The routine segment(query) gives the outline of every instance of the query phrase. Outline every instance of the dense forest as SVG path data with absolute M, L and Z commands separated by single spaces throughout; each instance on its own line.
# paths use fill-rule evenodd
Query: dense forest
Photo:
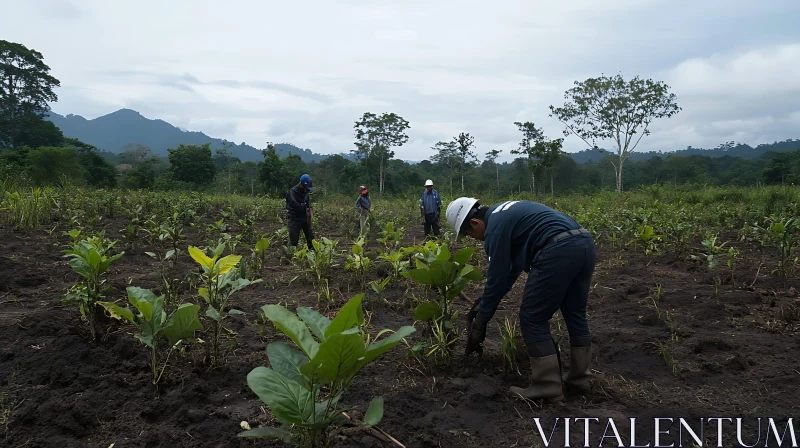
M 55 185 L 66 182 L 103 188 L 215 191 L 280 197 L 307 171 L 323 192 L 353 194 L 360 184 L 388 194 L 403 194 L 419 191 L 429 177 L 443 194 L 477 194 L 531 191 L 537 194 L 580 191 L 585 192 L 615 188 L 615 154 L 595 148 L 570 155 L 560 150 L 560 140 L 546 141 L 532 123 L 515 123 L 522 131 L 520 147 L 510 152 L 520 156 L 511 162 L 495 163 L 499 151 L 487 151 L 480 157 L 472 136 L 463 133 L 432 148 L 430 158 L 417 163 L 402 161 L 391 148 L 401 152 L 408 122 L 393 114 L 376 115 L 367 112 L 357 123 L 353 154 L 322 156 L 294 147 L 269 144 L 262 150 L 213 139 L 199 133 L 186 133 L 159 120 L 154 122 L 174 142 L 182 133 L 191 137 L 164 150 L 133 142 L 114 149 L 120 152 L 104 151 L 65 132 L 56 125 L 67 122 L 51 112 L 48 103 L 57 101 L 58 80 L 51 75 L 41 53 L 16 43 L 0 41 L 1 71 L 0 78 L 7 87 L 0 90 L 0 175 L 5 182 L 17 182 L 36 186 Z M 800 140 L 789 140 L 755 147 L 729 141 L 712 150 L 689 148 L 672 153 L 632 153 L 622 173 L 626 190 L 652 184 L 747 185 L 800 183 Z M 152 142 L 154 137 L 143 130 L 138 142 Z M 137 140 L 137 134 L 127 128 L 126 139 Z M 105 142 L 115 134 L 104 133 Z M 373 148 L 364 142 L 378 142 Z M 534 158 L 537 147 L 543 151 Z

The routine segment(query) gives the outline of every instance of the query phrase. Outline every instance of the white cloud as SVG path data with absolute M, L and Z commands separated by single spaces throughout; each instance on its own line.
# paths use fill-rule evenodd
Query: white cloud
M 363 0 L 284 2 L 189 0 L 123 2 L 47 0 L 47 14 L 39 2 L 8 2 L 0 22 L 5 38 L 39 50 L 62 83 L 55 112 L 80 114 L 92 118 L 127 106 L 150 118 L 162 118 L 177 126 L 260 147 L 267 141 L 286 141 L 324 153 L 351 151 L 353 147 L 353 124 L 365 111 L 398 113 L 410 122 L 409 143 L 398 151 L 398 156 L 418 161 L 429 156 L 429 147 L 462 131 L 474 134 L 479 155 L 493 149 L 511 150 L 520 138 L 513 121 L 533 121 L 552 137 L 561 137 L 562 125 L 548 116 L 548 106 L 561 104 L 564 92 L 577 80 L 603 73 L 660 78 L 671 84 L 684 111 L 671 119 L 655 123 L 652 135 L 643 139 L 638 150 L 677 149 L 690 145 L 711 147 L 732 139 L 752 144 L 796 137 L 800 99 L 800 29 L 796 25 L 800 4 L 795 0 L 774 0 L 755 8 L 752 0 L 728 0 L 724 5 L 686 0 L 572 0 L 568 2 L 521 0 L 409 1 L 386 4 Z M 566 150 L 581 150 L 584 144 L 574 136 L 565 139 Z

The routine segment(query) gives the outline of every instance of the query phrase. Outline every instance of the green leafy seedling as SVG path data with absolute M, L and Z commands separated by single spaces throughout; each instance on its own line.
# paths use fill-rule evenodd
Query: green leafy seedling
M 166 367 L 169 355 L 159 373 L 159 340 L 165 336 L 171 348 L 169 353 L 182 340 L 194 338 L 195 332 L 204 329 L 198 318 L 199 305 L 188 303 L 181 304 L 172 314 L 168 315 L 164 309 L 164 295 L 157 296 L 149 290 L 131 286 L 126 288 L 129 302 L 134 306 L 135 312 L 129 308 L 123 308 L 112 302 L 98 302 L 98 304 L 107 310 L 112 317 L 121 320 L 126 320 L 133 324 L 138 330 L 134 337 L 149 348 L 151 352 L 151 369 L 153 385 L 158 383 Z
M 348 300 L 332 320 L 310 308 L 298 307 L 296 315 L 280 305 L 267 305 L 262 308 L 265 316 L 286 336 L 295 344 L 297 349 L 284 342 L 274 342 L 268 345 L 267 352 L 271 367 L 256 367 L 247 376 L 248 386 L 270 409 L 275 417 L 281 424 L 282 428 L 258 428 L 240 433 L 239 437 L 276 439 L 305 446 L 326 446 L 336 431 L 345 420 L 340 399 L 362 368 L 394 347 L 416 330 L 410 326 L 403 326 L 396 331 L 382 330 L 379 335 L 391 333 L 388 337 L 368 342 L 359 329 L 365 325 L 362 304 L 363 293 Z M 377 425 L 384 414 L 383 398 L 377 397 L 371 400 L 362 424 L 367 427 Z

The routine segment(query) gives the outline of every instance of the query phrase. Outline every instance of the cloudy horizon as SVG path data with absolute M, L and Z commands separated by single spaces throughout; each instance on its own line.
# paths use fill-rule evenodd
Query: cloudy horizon
M 42 0 L 23 2 L 0 0 L 5 13 L 0 19 L 3 37 L 41 52 L 53 75 L 61 81 L 53 111 L 62 115 L 75 114 L 91 119 L 128 107 L 150 119 L 162 119 L 177 127 L 261 148 L 268 142 L 287 142 L 325 155 L 353 150 L 353 124 L 365 112 L 395 112 L 410 122 L 408 144 L 395 149 L 397 158 L 420 161 L 431 156 L 430 146 L 466 131 L 474 136 L 479 157 L 494 148 L 505 151 L 500 160 L 509 160 L 520 139 L 514 121 L 532 121 L 551 138 L 562 137 L 563 126 L 549 115 L 549 105 L 563 105 L 563 94 L 575 81 L 605 74 L 651 78 L 669 83 L 682 111 L 674 117 L 653 123 L 651 135 L 642 139 L 637 151 L 672 151 L 690 146 L 712 148 L 730 140 L 754 145 L 800 137 L 800 29 L 796 26 L 800 5 L 796 0 L 707 2 L 676 0 L 631 0 L 550 2 L 525 0 L 486 2 L 409 0 L 399 5 L 379 5 L 362 0 L 297 4 L 247 1 L 142 1 L 131 4 L 97 1 Z M 564 149 L 573 153 L 587 146 L 575 136 L 565 137 Z

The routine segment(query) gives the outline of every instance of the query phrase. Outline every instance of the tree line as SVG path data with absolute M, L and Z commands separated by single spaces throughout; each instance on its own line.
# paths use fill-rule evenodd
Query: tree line
M 559 191 L 595 191 L 660 183 L 722 185 L 744 185 L 800 183 L 800 151 L 765 154 L 758 158 L 691 156 L 668 156 L 639 161 L 628 160 L 654 119 L 668 118 L 681 111 L 665 83 L 637 78 L 626 80 L 620 75 L 587 79 L 565 93 L 565 105 L 550 108 L 551 114 L 564 124 L 563 138 L 551 138 L 531 121 L 513 123 L 521 133 L 517 148 L 478 150 L 473 136 L 465 131 L 433 145 L 429 157 L 416 165 L 395 158 L 395 150 L 407 143 L 410 123 L 398 114 L 366 112 L 354 124 L 355 162 L 337 154 L 308 164 L 297 154 L 279 158 L 272 143 L 267 143 L 261 162 L 242 162 L 225 147 L 212 150 L 209 144 L 172 147 L 166 159 L 155 156 L 145 145 L 129 145 L 121 154 L 109 154 L 79 140 L 68 138 L 51 122 L 44 119 L 50 103 L 58 100 L 54 89 L 60 86 L 39 52 L 16 43 L 0 40 L 0 175 L 38 185 L 69 182 L 103 188 L 178 190 L 207 190 L 244 194 L 281 196 L 305 173 L 311 173 L 316 185 L 331 193 L 355 194 L 359 185 L 367 185 L 377 193 L 402 194 L 421 190 L 425 179 L 431 178 L 442 193 L 501 194 L 524 191 L 547 195 Z M 562 150 L 564 138 L 576 135 L 594 150 L 599 150 L 596 141 L 610 141 L 617 150 L 597 162 L 579 164 Z M 512 162 L 496 162 L 505 150 L 516 157 Z

